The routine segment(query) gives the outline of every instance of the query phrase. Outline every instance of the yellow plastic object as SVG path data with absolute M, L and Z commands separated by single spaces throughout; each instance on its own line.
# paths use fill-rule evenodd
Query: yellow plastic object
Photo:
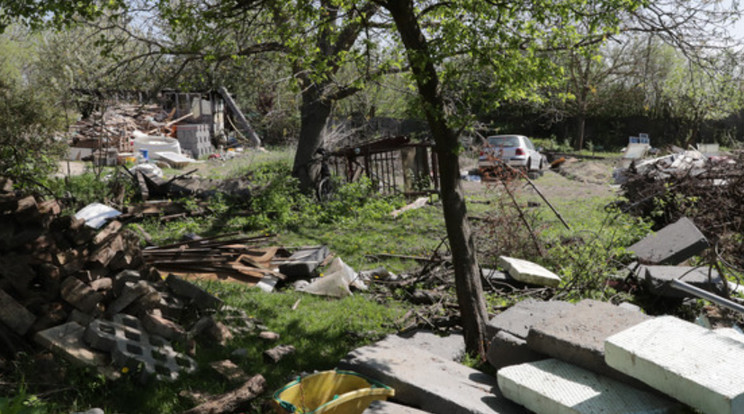
M 274 399 L 278 413 L 311 414 L 361 414 L 375 400 L 384 400 L 395 395 L 394 389 L 352 371 L 331 370 L 316 373 L 293 381 L 274 393 Z

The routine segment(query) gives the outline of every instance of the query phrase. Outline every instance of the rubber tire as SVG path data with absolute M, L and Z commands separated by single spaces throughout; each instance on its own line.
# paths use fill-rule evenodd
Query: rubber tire
M 327 201 L 331 199 L 335 190 L 334 185 L 330 177 L 322 178 L 318 184 L 316 189 L 316 193 L 317 199 L 321 202 Z

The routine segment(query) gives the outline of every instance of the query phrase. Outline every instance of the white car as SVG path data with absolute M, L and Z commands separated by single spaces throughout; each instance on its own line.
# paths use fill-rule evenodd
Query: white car
M 536 150 L 529 138 L 521 135 L 496 135 L 487 137 L 487 142 L 480 153 L 478 164 L 479 168 L 487 168 L 496 166 L 501 162 L 513 167 L 522 168 L 528 171 L 541 171 L 544 165 L 544 158 L 542 154 Z

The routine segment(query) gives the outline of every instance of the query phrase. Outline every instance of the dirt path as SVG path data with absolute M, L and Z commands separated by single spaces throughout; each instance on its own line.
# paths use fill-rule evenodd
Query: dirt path
M 559 172 L 551 170 L 547 170 L 538 178 L 532 181 L 549 200 L 557 199 L 561 200 L 566 199 L 572 200 L 599 197 L 609 197 L 615 195 L 617 190 L 611 186 L 612 182 L 612 173 L 613 163 L 602 161 L 579 161 L 568 164 Z M 501 190 L 501 184 L 497 182 L 479 182 L 463 181 L 463 187 L 466 195 L 472 198 L 485 197 Z M 527 195 L 538 195 L 525 181 L 516 186 L 517 192 Z

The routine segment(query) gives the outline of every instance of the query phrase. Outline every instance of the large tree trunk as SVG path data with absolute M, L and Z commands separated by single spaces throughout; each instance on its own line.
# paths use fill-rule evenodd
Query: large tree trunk
M 438 76 L 431 59 L 426 40 L 417 21 L 411 0 L 389 0 L 385 7 L 390 11 L 407 52 L 408 59 L 416 80 L 419 93 L 422 99 L 426 116 L 435 142 L 440 172 L 441 188 L 445 223 L 455 269 L 456 289 L 459 304 L 467 352 L 485 358 L 485 328 L 487 320 L 487 313 L 483 294 L 479 267 L 476 259 L 474 243 L 467 219 L 467 210 L 460 182 L 458 153 L 459 149 L 457 138 L 446 122 L 443 102 L 439 93 Z
M 585 131 L 586 117 L 583 111 L 578 117 L 578 135 L 577 144 L 575 149 L 579 151 L 583 150 Z
M 323 145 L 323 139 L 322 132 L 331 111 L 331 103 L 322 97 L 323 86 L 315 84 L 302 89 L 301 120 L 300 133 L 297 150 L 295 155 L 292 175 L 299 179 L 301 191 L 308 192 L 313 189 L 318 179 L 320 168 L 320 162 L 313 162 L 315 151 Z

